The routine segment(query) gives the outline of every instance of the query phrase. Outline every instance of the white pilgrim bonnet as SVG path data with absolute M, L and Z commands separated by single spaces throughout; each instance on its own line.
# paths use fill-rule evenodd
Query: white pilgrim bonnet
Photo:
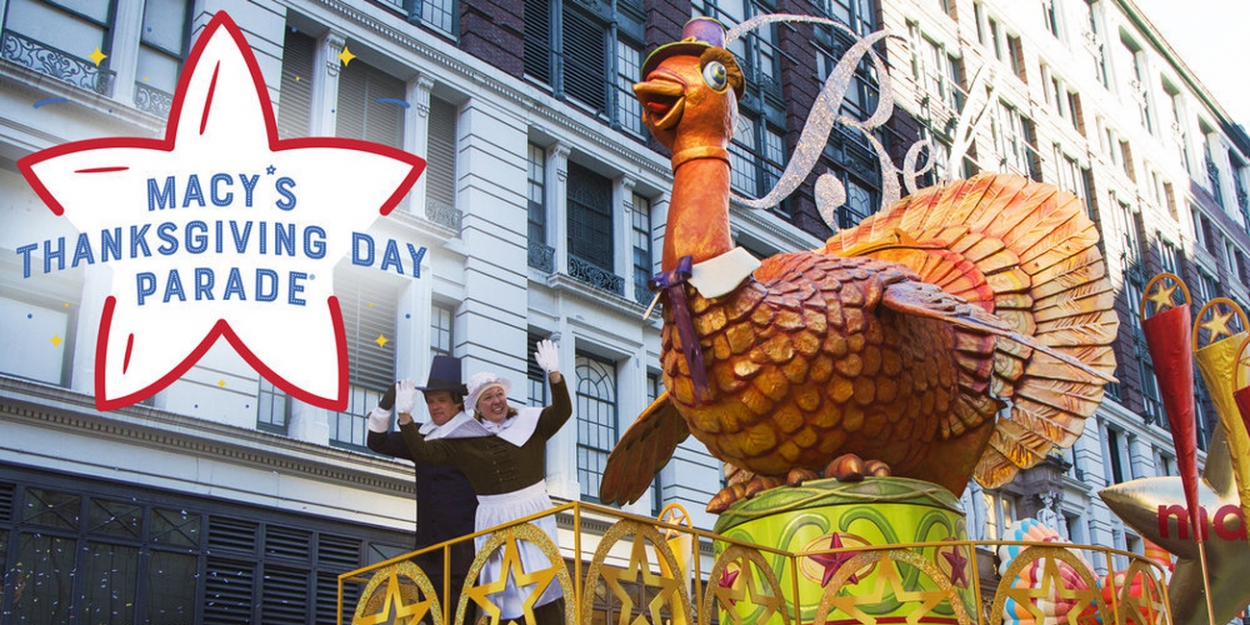
M 507 379 L 488 372 L 482 372 L 472 375 L 467 383 L 468 393 L 466 400 L 466 411 L 475 410 L 478 401 L 482 394 L 492 386 L 499 386 L 504 390 L 505 395 L 509 393 L 513 384 Z

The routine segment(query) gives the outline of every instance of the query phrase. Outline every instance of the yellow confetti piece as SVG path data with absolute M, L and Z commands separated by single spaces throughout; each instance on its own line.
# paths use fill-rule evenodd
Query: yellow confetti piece
M 378 338 L 373 341 L 379 345 L 379 347 L 384 347 L 389 341 L 384 335 L 380 334 Z

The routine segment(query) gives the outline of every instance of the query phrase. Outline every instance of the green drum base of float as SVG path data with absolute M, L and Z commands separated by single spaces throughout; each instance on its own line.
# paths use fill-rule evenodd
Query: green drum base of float
M 825 623 L 829 625 L 919 623 L 947 625 L 974 623 L 977 615 L 972 548 L 965 544 L 910 546 L 914 544 L 967 540 L 964 513 L 957 499 L 943 487 L 919 480 L 889 477 L 846 483 L 829 480 L 812 481 L 798 487 L 777 487 L 735 504 L 719 517 L 714 531 L 728 538 L 772 548 L 784 553 L 745 549 L 723 542 L 716 542 L 717 565 L 709 581 L 719 598 L 720 622 L 780 625 L 794 622 L 794 596 L 798 592 L 800 624 Z M 848 547 L 848 552 L 827 554 L 827 550 Z

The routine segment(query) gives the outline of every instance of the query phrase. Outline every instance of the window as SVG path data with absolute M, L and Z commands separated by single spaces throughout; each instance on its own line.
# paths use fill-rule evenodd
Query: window
M 543 407 L 547 406 L 548 397 L 545 371 L 538 364 L 534 358 L 528 358 L 527 363 L 527 405 L 534 407 Z M 534 353 L 537 349 L 537 343 L 544 339 L 545 335 L 531 330 L 527 337 L 528 353 Z
M 416 24 L 422 24 L 450 38 L 457 38 L 457 31 L 458 3 L 454 0 L 402 0 L 404 7 L 408 14 L 408 22 Z
M 731 184 L 734 190 L 749 197 L 761 197 L 771 190 L 779 178 L 784 168 L 785 158 L 784 140 L 779 130 L 767 124 L 760 124 L 757 118 L 749 114 L 742 114 L 739 118 L 739 125 L 730 146 L 731 174 Z
M 578 436 L 577 461 L 581 498 L 586 501 L 598 502 L 599 487 L 608 456 L 617 441 L 617 426 L 618 420 L 616 367 L 613 362 L 579 351 L 575 357 L 576 396 L 575 412 L 577 416 Z
M 399 148 L 403 148 L 404 117 L 403 108 L 387 102 L 379 102 L 380 99 L 406 100 L 406 86 L 404 82 L 357 58 L 352 63 L 350 71 L 341 72 L 339 78 L 339 89 L 336 107 L 336 136 L 364 140 Z
M 1134 162 L 1130 143 L 1126 140 L 1122 140 L 1118 142 L 1119 148 L 1120 160 L 1123 171 L 1128 176 L 1130 180 L 1136 181 Z
M 1243 228 L 1250 234 L 1250 196 L 1247 189 L 1245 177 L 1245 173 L 1246 165 L 1237 158 L 1234 152 L 1230 150 L 1229 155 L 1233 181 L 1234 190 L 1237 200 L 1237 205 L 1243 220 Z
M 1131 39 L 1125 32 L 1121 31 L 1120 38 L 1121 45 L 1119 62 L 1122 66 L 1131 70 L 1123 85 L 1125 92 L 1131 101 L 1136 104 L 1140 125 L 1152 133 L 1154 132 L 1154 121 L 1150 110 L 1148 94 L 1146 88 L 1147 76 L 1145 55 L 1142 50 L 1141 46 Z
M 530 142 L 527 153 L 527 196 L 528 200 L 527 217 L 528 265 L 546 273 L 551 273 L 554 269 L 554 248 L 546 244 L 546 223 L 547 219 L 546 192 L 546 158 L 545 149 Z
M 6 600 L 6 621 L 36 623 L 304 623 L 331 624 L 335 622 L 339 574 L 405 550 L 412 541 L 399 533 L 237 504 L 115 484 L 19 473 L 9 469 L 0 485 L 8 509 L 0 509 L 0 564 L 9 552 L 2 592 Z M 345 618 L 350 618 L 363 586 L 348 583 L 344 588 Z
M 10 251 L 0 256 L 0 324 L 0 373 L 69 388 L 72 381 L 73 358 L 77 336 L 83 278 L 83 269 L 71 267 L 76 238 L 71 236 L 31 244 L 18 249 L 29 249 L 30 279 L 26 279 L 21 254 Z M 9 198 L 18 205 L 37 202 L 32 192 L 9 193 Z M 18 175 L 5 165 L 0 165 L 0 183 L 8 183 Z M 89 335 L 94 342 L 95 328 L 88 328 Z
M 431 307 L 431 328 L 430 347 L 432 355 L 452 356 L 455 344 L 454 339 L 454 320 L 455 314 L 453 306 L 435 303 Z
M 112 94 L 114 71 L 110 69 L 112 49 L 112 31 L 118 2 L 86 2 L 79 0 L 9 0 L 0 45 L 4 59 L 71 84 L 106 96 Z M 98 65 L 88 56 L 97 50 L 105 56 Z M 70 50 L 78 52 L 83 56 L 71 55 Z
M 828 17 L 838 20 L 847 25 L 855 32 L 862 36 L 867 34 L 874 30 L 874 17 L 869 0 L 823 0 L 816 4 L 821 7 Z
M 1178 254 L 1177 247 L 1173 244 L 1167 241 L 1162 241 L 1160 248 L 1161 252 L 1161 264 L 1163 271 L 1179 276 L 1180 274 L 1177 262 Z
M 568 262 L 570 275 L 594 286 L 624 296 L 624 281 L 614 271 L 613 191 L 611 181 L 574 162 L 569 162 L 567 194 L 568 210 L 568 226 L 567 241 L 569 253 Z
M 366 416 L 377 404 L 382 394 L 395 380 L 395 340 L 399 293 L 402 289 L 393 281 L 377 278 L 359 268 L 346 267 L 335 271 L 335 289 L 342 314 L 347 345 L 349 376 L 349 398 L 347 410 L 330 414 L 330 440 L 332 445 L 365 450 Z
M 262 376 L 259 381 L 257 408 L 257 429 L 286 435 L 289 421 L 291 404 L 290 397 Z
M 1203 146 L 1205 165 L 1209 186 L 1209 190 L 1215 201 L 1221 208 L 1225 208 L 1220 173 L 1220 168 L 1214 159 L 1211 147 L 1214 142 L 1217 146 L 1220 142 L 1219 136 L 1213 131 L 1208 130 L 1204 128 L 1204 139 Z
M 144 9 L 134 96 L 136 107 L 163 117 L 168 115 L 181 66 L 187 52 L 189 40 L 189 19 L 191 3 L 185 0 L 147 0 Z
M 317 41 L 293 27 L 286 28 L 283 50 L 281 88 L 276 114 L 279 138 L 286 139 L 297 137 L 303 137 L 309 135 L 312 106 L 312 82 L 309 78 L 313 73 Z
M 648 283 L 654 272 L 654 265 L 652 251 L 651 200 L 634 193 L 633 197 L 632 224 L 632 240 L 634 284 L 634 297 L 636 301 L 645 306 L 651 302 L 653 296 L 648 287 Z
M 1027 70 L 1022 45 L 1020 37 L 1012 35 L 1007 35 L 1007 48 L 1009 56 L 1008 62 L 1012 70 L 1021 81 L 1028 83 Z
M 1192 170 L 1189 157 L 1188 141 L 1181 97 L 1179 90 L 1165 78 L 1161 83 L 1167 96 L 1164 100 L 1164 104 L 1170 111 L 1170 115 L 1165 115 L 1165 120 L 1170 119 L 1171 129 L 1171 139 L 1176 147 L 1178 156 L 1184 164 L 1188 172 L 1192 175 Z
M 1083 136 L 1086 134 L 1082 108 L 1079 94 L 1068 90 L 1067 95 L 1067 106 L 1069 114 L 1069 119 L 1073 127 Z
M 455 208 L 456 202 L 458 112 L 456 106 L 439 98 L 431 97 L 428 129 L 426 183 L 426 217 L 459 233 L 461 225 L 461 212 Z
M 1047 31 L 1057 38 L 1059 37 L 1059 28 L 1055 4 L 1056 0 L 1042 0 L 1043 23 Z
M 936 98 L 952 110 L 948 114 L 955 115 L 962 106 L 963 99 L 962 84 L 962 64 L 957 58 L 947 55 L 944 47 L 921 34 L 916 23 L 909 23 L 912 34 L 912 48 L 913 52 L 912 65 L 913 77 L 923 89 L 925 98 Z
M 1036 151 L 1033 145 L 1035 133 L 1033 124 L 1012 106 L 1000 99 L 992 127 L 995 148 L 1000 157 L 999 163 L 1007 171 L 1018 173 L 1040 180 L 1040 169 L 1036 161 Z
M 1168 427 L 1153 364 L 1149 355 L 1145 350 L 1138 348 L 1138 355 L 1139 371 L 1142 383 L 1142 391 L 1146 424 L 1156 424 L 1165 429 Z
M 648 371 L 646 380 L 647 402 L 648 406 L 656 400 L 663 391 L 663 385 L 660 373 L 653 371 Z M 652 515 L 658 517 L 662 511 L 664 506 L 663 489 L 659 474 L 657 474 L 652 486 L 653 497 L 652 506 Z
M 524 0 L 524 71 L 528 77 L 550 86 L 555 97 L 573 102 L 613 127 L 641 136 L 641 107 L 632 94 L 632 84 L 640 79 L 641 53 L 644 46 L 644 15 L 641 4 L 636 0 L 611 0 L 598 6 L 596 11 L 587 10 L 585 4 L 568 0 Z
M 983 491 L 982 495 L 986 508 L 986 540 L 1005 540 L 1008 532 L 1016 520 L 1016 500 L 1014 496 L 997 491 Z
M 1110 427 L 1104 429 L 1105 434 L 1106 456 L 1105 475 L 1108 485 L 1118 484 L 1125 481 L 1123 458 L 1127 454 L 1122 450 L 1123 438 L 1123 433 Z

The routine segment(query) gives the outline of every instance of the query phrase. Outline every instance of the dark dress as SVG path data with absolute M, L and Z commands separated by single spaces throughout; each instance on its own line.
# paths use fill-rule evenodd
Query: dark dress
M 473 533 L 478 502 L 473 488 L 463 473 L 453 466 L 415 462 L 416 524 L 415 549 L 419 549 L 461 536 Z M 461 590 L 475 554 L 473 540 L 460 542 L 451 549 L 451 591 L 449 605 L 453 618 L 458 604 Z M 368 447 L 375 452 L 412 461 L 408 446 L 399 432 L 378 433 L 369 431 L 367 441 Z M 443 590 L 443 559 L 441 550 L 417 556 L 414 562 L 426 572 L 440 596 Z

